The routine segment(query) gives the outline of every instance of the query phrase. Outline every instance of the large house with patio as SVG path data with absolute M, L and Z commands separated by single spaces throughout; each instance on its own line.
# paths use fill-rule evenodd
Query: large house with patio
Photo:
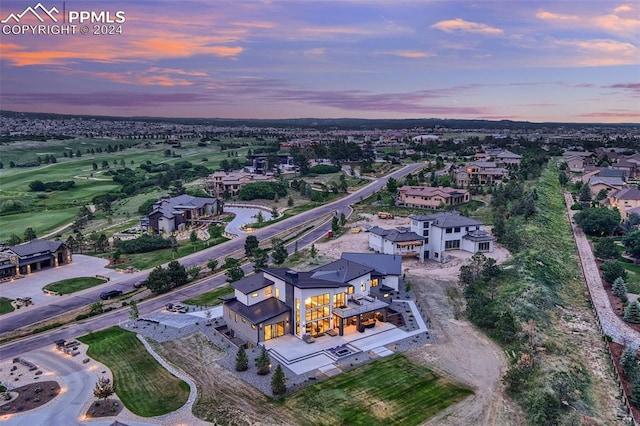
M 223 300 L 223 315 L 233 337 L 241 339 L 250 346 L 282 336 L 291 334 L 306 341 L 323 334 L 343 335 L 351 329 L 358 330 L 375 326 L 376 321 L 386 321 L 388 303 L 375 296 L 381 293 L 378 289 L 390 292 L 394 291 L 393 284 L 397 286 L 401 269 L 401 258 L 392 256 L 382 257 L 365 253 L 350 253 L 340 259 L 307 272 L 300 272 L 284 268 L 265 268 L 256 274 L 232 283 L 234 294 Z M 377 263 L 384 265 L 380 268 L 369 266 Z M 389 279 L 389 275 L 396 276 Z
M 10 278 L 19 275 L 27 275 L 45 268 L 55 267 L 72 262 L 72 252 L 63 241 L 52 241 L 41 239 L 34 239 L 32 241 L 4 248 L 0 252 L 0 279 Z

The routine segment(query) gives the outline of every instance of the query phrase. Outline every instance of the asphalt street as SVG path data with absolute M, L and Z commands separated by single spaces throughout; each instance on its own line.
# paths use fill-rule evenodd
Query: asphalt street
M 141 278 L 137 273 L 135 278 L 127 279 L 108 285 L 102 285 L 94 291 L 84 291 L 81 296 L 67 296 L 58 303 L 45 305 L 35 310 L 19 311 L 0 319 L 0 334 L 5 333 L 52 318 L 78 308 L 89 305 L 99 300 L 99 294 L 104 291 L 113 290 L 129 291 L 135 281 Z M 375 193 L 385 185 L 389 177 L 397 179 L 422 167 L 424 163 L 415 163 L 407 166 L 383 178 L 378 179 L 360 190 L 341 199 L 324 205 L 261 229 L 254 233 L 260 242 L 291 229 L 313 219 L 329 213 L 339 213 L 351 214 L 351 205 Z M 111 312 L 48 332 L 12 342 L 0 347 L 0 359 L 4 359 L 51 344 L 56 339 L 67 339 L 111 326 L 127 320 L 130 312 L 125 309 Z M 186 299 L 211 290 L 223 284 L 226 278 L 225 274 L 218 274 L 200 282 L 144 301 L 138 305 L 141 316 L 163 307 L 166 303 Z M 188 268 L 192 266 L 205 264 L 210 258 L 223 259 L 235 251 L 243 249 L 244 239 L 238 238 L 179 259 L 181 264 Z M 325 235 L 332 225 L 328 222 L 315 228 L 297 241 L 300 250 Z M 252 265 L 245 265 L 245 272 L 251 271 Z M 287 248 L 292 252 L 293 241 Z

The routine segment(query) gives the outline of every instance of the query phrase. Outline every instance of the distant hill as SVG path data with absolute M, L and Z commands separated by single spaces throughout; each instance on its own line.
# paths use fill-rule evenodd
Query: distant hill
M 623 128 L 639 127 L 640 123 L 621 123 L 617 124 L 601 123 L 569 123 L 514 121 L 508 120 L 493 121 L 489 120 L 443 119 L 432 118 L 418 119 L 372 119 L 350 118 L 321 119 L 315 118 L 275 119 L 233 119 L 211 118 L 177 118 L 155 117 L 132 117 L 102 116 L 20 112 L 0 110 L 0 116 L 16 118 L 51 119 L 74 119 L 110 121 L 168 122 L 169 123 L 199 125 L 211 125 L 227 127 L 263 127 L 286 128 L 343 129 L 358 129 L 362 130 L 389 129 L 431 128 L 438 127 L 456 129 L 540 129 L 569 128 L 582 129 L 590 127 Z

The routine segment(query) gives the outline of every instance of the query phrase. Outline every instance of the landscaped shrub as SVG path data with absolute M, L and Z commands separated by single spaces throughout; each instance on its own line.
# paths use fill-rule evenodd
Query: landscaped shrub
M 172 244 L 171 240 L 163 238 L 157 235 L 143 235 L 135 240 L 119 241 L 115 243 L 116 248 L 122 252 L 127 254 L 138 253 L 143 253 L 163 249 L 170 248 Z
M 627 280 L 628 276 L 626 271 L 622 265 L 618 262 L 614 260 L 610 260 L 603 263 L 600 268 L 603 272 L 603 277 L 606 282 L 612 285 L 616 279 L 620 276 L 623 280 Z
M 327 174 L 336 173 L 340 171 L 341 170 L 338 166 L 322 164 L 319 164 L 314 166 L 309 169 L 309 172 L 315 174 Z
M 278 197 L 285 197 L 287 194 L 287 189 L 286 185 L 280 182 L 255 182 L 244 185 L 239 192 L 239 199 L 246 201 L 260 198 L 261 199 L 268 199 L 272 200 Z
M 637 301 L 633 301 L 635 302 L 628 303 L 625 308 L 624 315 L 624 320 L 631 323 L 640 323 L 640 305 Z

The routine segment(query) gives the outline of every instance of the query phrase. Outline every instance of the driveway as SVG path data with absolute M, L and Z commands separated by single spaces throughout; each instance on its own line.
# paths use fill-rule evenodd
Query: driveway
M 111 269 L 106 268 L 109 262 L 108 260 L 84 255 L 74 254 L 72 263 L 53 268 L 49 268 L 38 271 L 19 279 L 0 284 L 0 296 L 11 299 L 31 297 L 34 304 L 50 302 L 56 298 L 56 296 L 47 295 L 42 290 L 44 286 L 51 283 L 70 278 L 83 277 L 92 277 L 96 275 L 104 275 L 110 277 L 111 280 L 116 281 L 125 275 Z

